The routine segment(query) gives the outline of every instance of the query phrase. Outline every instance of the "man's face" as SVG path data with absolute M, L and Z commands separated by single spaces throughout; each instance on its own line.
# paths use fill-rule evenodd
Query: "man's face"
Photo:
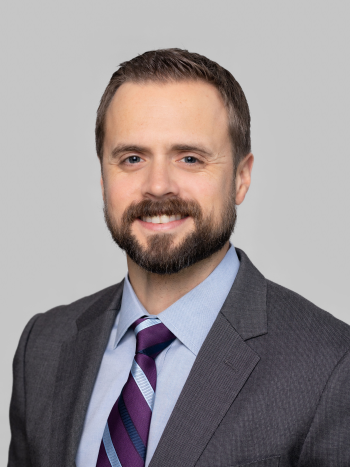
M 132 260 L 148 271 L 160 274 L 175 273 L 219 251 L 228 241 L 235 223 L 234 174 L 232 148 L 229 136 L 227 111 L 220 95 L 214 87 L 201 81 L 184 81 L 172 83 L 125 83 L 117 91 L 106 114 L 103 160 L 101 181 L 105 206 L 105 217 L 113 238 Z

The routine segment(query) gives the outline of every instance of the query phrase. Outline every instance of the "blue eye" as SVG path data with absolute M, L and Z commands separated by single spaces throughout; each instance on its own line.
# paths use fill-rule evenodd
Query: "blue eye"
M 197 158 L 196 158 L 192 156 L 187 156 L 185 157 L 184 158 L 185 162 L 189 164 L 192 164 L 197 162 Z
M 127 160 L 130 164 L 134 164 L 140 162 L 141 160 L 142 159 L 138 156 L 134 155 L 135 156 L 131 156 L 127 158 Z

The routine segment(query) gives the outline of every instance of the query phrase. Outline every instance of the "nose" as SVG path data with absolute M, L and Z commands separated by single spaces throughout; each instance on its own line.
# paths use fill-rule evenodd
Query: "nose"
M 179 192 L 179 187 L 176 181 L 173 167 L 171 162 L 165 157 L 157 157 L 149 164 L 142 190 L 144 197 L 152 199 L 160 199 L 166 197 L 178 196 Z

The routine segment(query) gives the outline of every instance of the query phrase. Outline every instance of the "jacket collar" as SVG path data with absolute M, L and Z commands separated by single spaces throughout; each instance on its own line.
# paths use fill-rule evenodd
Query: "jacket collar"
M 246 254 L 241 249 L 235 248 L 240 261 L 240 267 L 233 285 L 221 310 L 221 312 L 244 341 L 267 333 L 267 315 L 266 308 L 267 286 L 266 279 L 251 262 Z

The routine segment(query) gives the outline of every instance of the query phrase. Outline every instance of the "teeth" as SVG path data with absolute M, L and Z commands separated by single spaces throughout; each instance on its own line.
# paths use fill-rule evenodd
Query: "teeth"
M 160 215 L 162 216 L 145 217 L 145 216 L 142 217 L 142 221 L 150 223 L 154 223 L 157 224 L 162 223 L 167 223 L 172 222 L 176 220 L 180 220 L 182 218 L 181 215 L 174 215 L 170 216 L 164 215 Z
M 161 215 L 163 216 L 160 216 L 160 223 L 166 223 L 170 222 L 170 217 L 165 215 Z

